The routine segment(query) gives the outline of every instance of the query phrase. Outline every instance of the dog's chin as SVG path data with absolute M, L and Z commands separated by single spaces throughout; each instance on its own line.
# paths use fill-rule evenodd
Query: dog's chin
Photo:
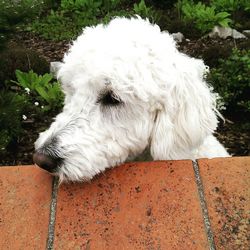
M 99 173 L 94 173 L 90 176 L 82 175 L 79 173 L 78 174 L 74 171 L 68 171 L 68 169 L 71 169 L 71 164 L 67 163 L 69 164 L 64 164 L 57 168 L 57 170 L 55 172 L 49 173 L 53 176 L 59 179 L 59 183 L 63 183 L 82 182 L 88 182 L 96 176 L 100 175 L 100 173 L 104 170 L 99 171 Z M 134 161 L 134 162 L 141 161 L 152 161 L 153 159 L 150 153 L 148 148 L 147 148 L 140 154 L 135 156 L 129 157 L 124 161 L 118 161 L 120 162 L 116 164 L 116 166 L 120 165 L 124 163 Z M 113 167 L 111 166 L 105 168 L 108 168 L 106 169 Z
M 59 184 L 64 183 L 71 183 L 86 182 L 90 182 L 93 177 L 94 176 L 89 176 L 81 175 L 80 173 L 76 174 L 74 171 L 64 171 L 64 169 L 67 169 L 67 166 L 64 166 L 60 168 L 59 167 L 58 171 L 50 174 L 56 178 L 58 178 Z
M 63 183 L 77 182 L 78 180 L 79 179 L 71 178 L 73 177 L 67 175 L 60 171 L 57 172 L 52 174 L 54 177 L 58 179 L 58 181 L 59 185 Z
M 65 184 L 72 183 L 76 183 L 91 182 L 92 178 L 81 177 L 77 178 L 71 177 L 66 175 L 56 174 L 53 176 L 58 179 L 59 186 L 60 185 L 64 183 Z

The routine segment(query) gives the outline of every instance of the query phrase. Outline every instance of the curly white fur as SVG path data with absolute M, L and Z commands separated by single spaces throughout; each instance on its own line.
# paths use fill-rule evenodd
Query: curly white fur
M 63 159 L 57 173 L 62 180 L 87 180 L 109 167 L 119 164 L 142 153 L 146 148 L 150 148 L 151 154 L 154 160 L 177 159 L 192 159 L 210 157 L 228 156 L 227 152 L 212 134 L 217 126 L 217 120 L 214 95 L 210 91 L 202 77 L 207 69 L 202 60 L 191 58 L 177 50 L 173 38 L 166 32 L 161 32 L 159 27 L 139 18 L 116 18 L 106 25 L 85 28 L 66 54 L 57 74 L 65 94 L 65 105 L 62 113 L 58 115 L 49 129 L 41 134 L 35 144 L 36 150 L 47 147 L 52 154 Z M 111 106 L 105 106 L 97 100 L 101 94 L 111 90 L 122 104 Z M 50 146 L 56 137 L 56 145 Z

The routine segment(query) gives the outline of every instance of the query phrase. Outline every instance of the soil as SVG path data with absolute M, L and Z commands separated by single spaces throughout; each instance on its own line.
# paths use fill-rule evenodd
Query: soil
M 13 165 L 32 164 L 32 155 L 34 148 L 34 142 L 38 136 L 39 133 L 49 127 L 49 125 L 56 114 L 49 114 L 45 117 L 33 117 L 33 119 L 23 121 L 23 125 L 24 131 L 21 137 L 9 145 L 9 152 L 4 155 L 0 156 L 0 166 L 9 165 Z M 237 41 L 230 39 L 223 40 L 221 39 L 211 39 L 204 37 L 203 38 L 192 40 L 184 40 L 179 46 L 179 50 L 196 58 L 203 58 L 208 66 L 214 66 L 218 63 L 218 58 L 224 58 L 228 56 L 233 47 L 246 48 L 250 48 L 249 44 L 249 39 Z M 223 114 L 226 119 L 225 123 L 221 122 L 215 135 L 221 143 L 225 145 L 231 155 L 241 156 L 250 155 L 250 141 L 249 124 L 246 127 L 246 117 L 240 117 L 239 114 Z M 66 41 L 58 42 L 49 41 L 41 38 L 31 33 L 19 32 L 13 36 L 9 43 L 10 47 L 16 45 L 35 50 L 43 56 L 49 62 L 61 60 L 65 52 L 69 48 L 70 42 Z

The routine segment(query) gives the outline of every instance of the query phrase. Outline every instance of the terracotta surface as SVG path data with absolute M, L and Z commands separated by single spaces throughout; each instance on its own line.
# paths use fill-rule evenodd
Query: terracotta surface
M 250 244 L 249 237 L 250 227 L 249 223 L 250 215 L 250 157 L 235 157 L 233 158 L 221 158 L 209 160 L 199 160 L 200 171 L 204 187 L 208 210 L 214 235 L 215 242 L 217 249 L 233 250 L 244 249 L 249 249 Z
M 138 165 L 134 164 L 126 164 L 105 172 L 105 174 L 98 177 L 90 183 L 80 184 L 64 184 L 59 189 L 57 207 L 54 248 L 61 249 L 133 249 L 208 249 L 199 200 L 191 161 L 169 161 L 167 162 L 149 162 Z
M 0 172 L 0 250 L 11 249 L 11 250 L 20 249 L 24 250 L 31 249 L 45 249 L 48 231 L 48 224 L 49 220 L 52 180 L 51 176 L 38 168 L 33 166 L 24 166 L 20 167 L 1 167 Z

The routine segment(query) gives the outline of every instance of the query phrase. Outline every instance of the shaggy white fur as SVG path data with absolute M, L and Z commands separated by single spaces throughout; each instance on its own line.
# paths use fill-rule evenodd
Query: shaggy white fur
M 212 134 L 217 126 L 217 112 L 215 106 L 215 98 L 202 78 L 207 69 L 202 60 L 191 58 L 177 50 L 173 39 L 169 33 L 160 31 L 160 27 L 138 17 L 129 19 L 125 18 L 116 18 L 107 25 L 100 25 L 86 28 L 73 44 L 66 55 L 58 70 L 57 77 L 61 81 L 65 96 L 65 105 L 62 113 L 58 115 L 49 129 L 41 134 L 35 144 L 36 150 L 61 160 L 56 170 L 61 180 L 87 180 L 109 167 L 119 164 L 142 153 L 146 148 L 150 148 L 151 154 L 154 160 L 179 159 L 195 159 L 205 157 L 229 156 L 225 149 Z

